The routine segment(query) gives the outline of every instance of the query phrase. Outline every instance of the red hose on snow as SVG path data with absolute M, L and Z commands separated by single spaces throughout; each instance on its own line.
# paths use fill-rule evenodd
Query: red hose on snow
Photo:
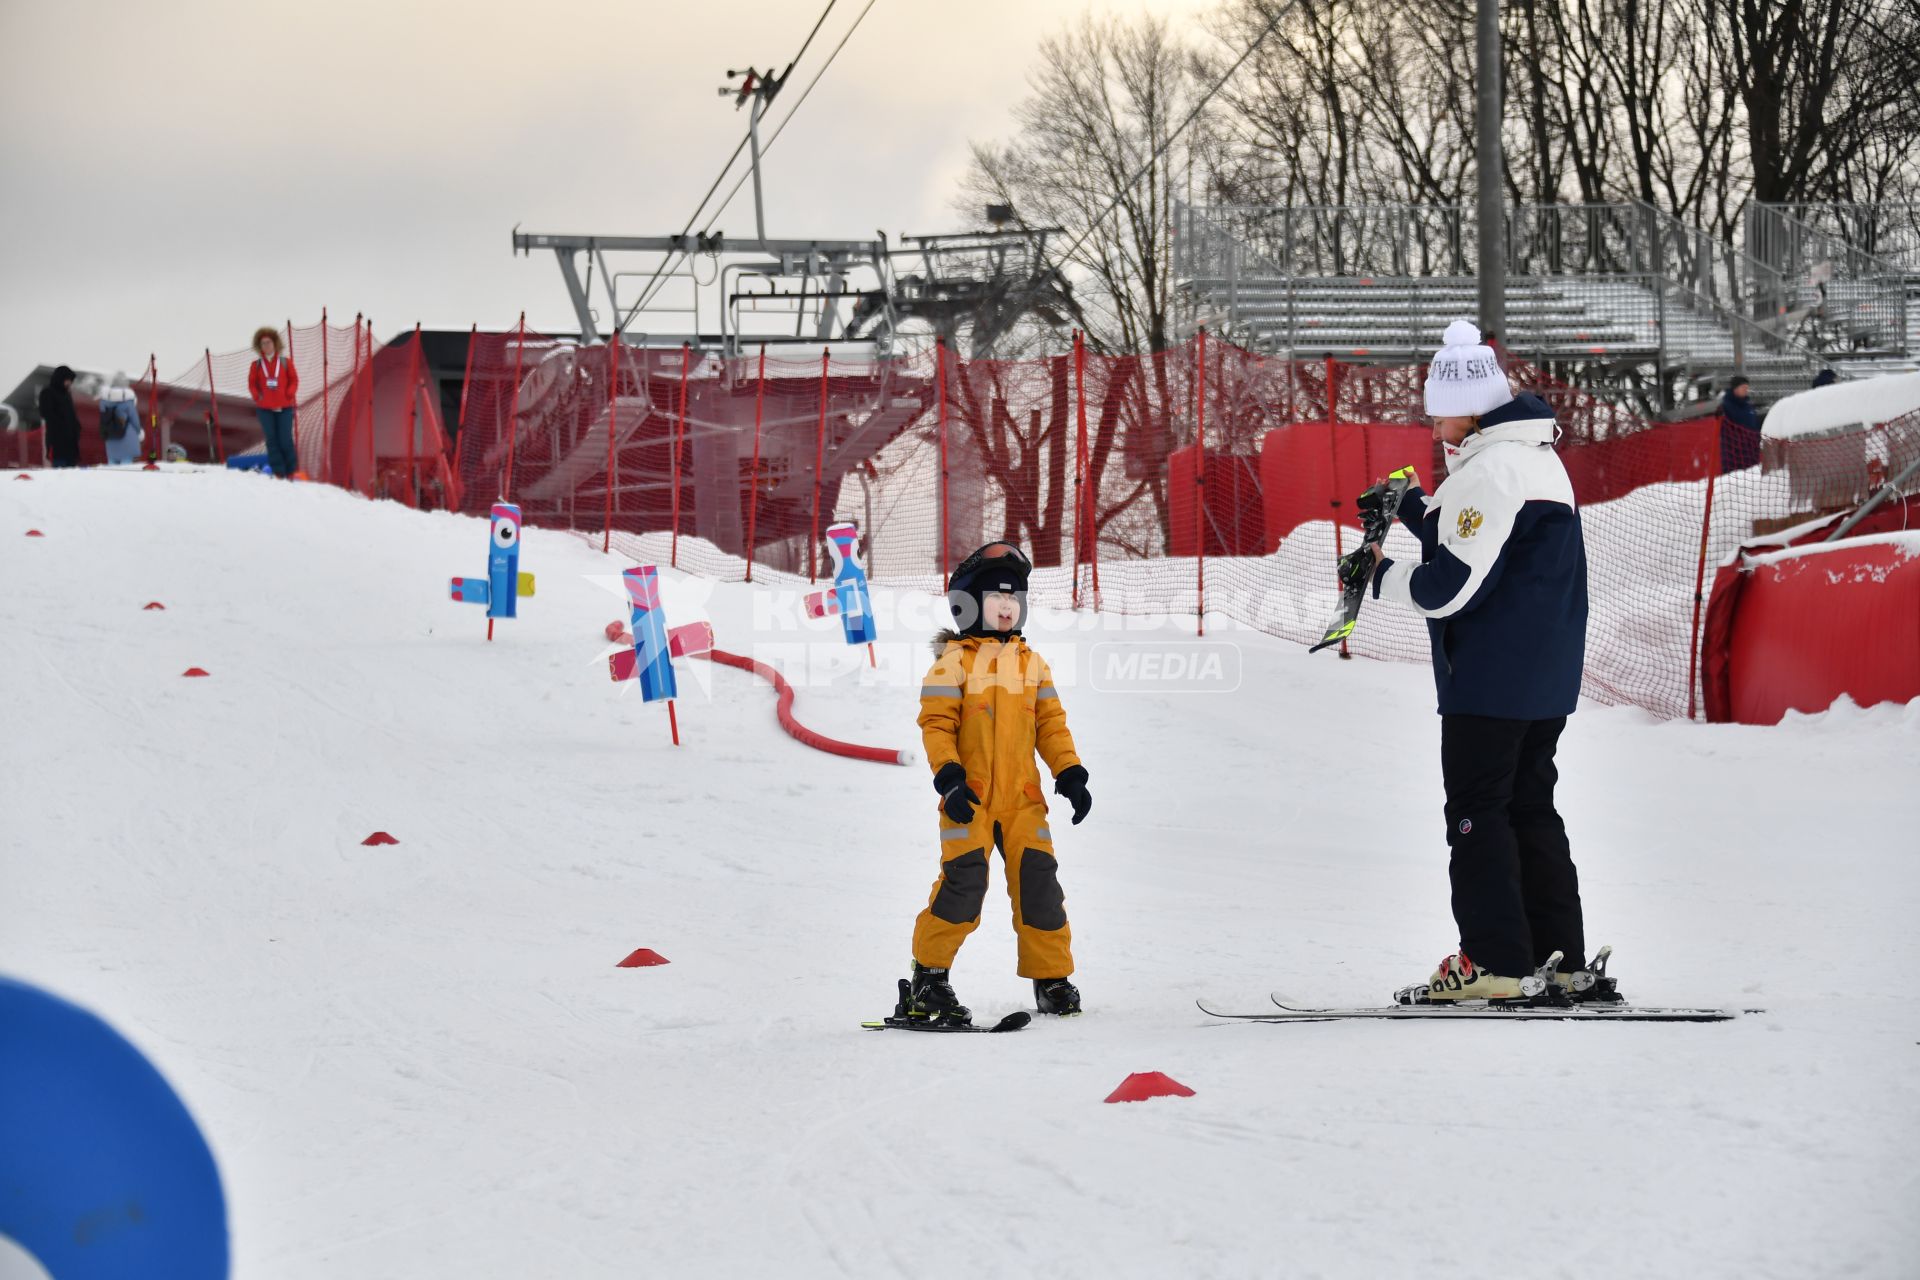
M 909 765 L 917 758 L 912 751 L 863 746 L 834 739 L 807 728 L 791 712 L 796 692 L 779 671 L 766 663 L 715 648 L 697 655 L 730 667 L 753 672 L 773 685 L 777 692 L 776 714 L 782 727 L 793 738 L 814 749 L 849 758 L 887 764 Z

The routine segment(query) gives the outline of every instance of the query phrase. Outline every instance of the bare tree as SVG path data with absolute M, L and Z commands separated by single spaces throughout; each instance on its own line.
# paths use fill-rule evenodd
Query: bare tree
M 1724 38 L 1727 57 L 1719 68 L 1724 89 L 1742 104 L 1753 200 L 1764 203 L 1861 198 L 1864 189 L 1884 188 L 1906 168 L 1905 183 L 1911 190 L 1913 161 L 1920 159 L 1920 95 L 1920 14 L 1911 0 L 1702 0 L 1700 17 Z
M 1098 351 L 1163 351 L 1171 342 L 1171 251 L 1172 205 L 1194 166 L 1211 167 L 1194 151 L 1202 134 L 1168 140 L 1205 90 L 1197 83 L 1189 52 L 1163 19 L 1101 20 L 1088 15 L 1066 31 L 1042 41 L 1029 95 L 1016 109 L 1017 134 L 1005 143 L 976 142 L 956 208 L 975 217 L 984 202 L 1011 204 L 1025 226 L 1062 226 L 1073 249 L 1066 263 L 1089 321 L 1089 340 Z

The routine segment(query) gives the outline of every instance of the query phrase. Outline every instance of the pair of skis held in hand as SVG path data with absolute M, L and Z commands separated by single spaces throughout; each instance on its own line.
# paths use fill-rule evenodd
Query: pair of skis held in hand
M 1350 636 L 1371 581 L 1374 569 L 1373 548 L 1383 544 L 1407 490 L 1419 481 L 1414 468 L 1408 466 L 1370 487 L 1355 500 L 1362 522 L 1362 542 L 1356 549 L 1339 558 L 1336 573 L 1342 589 L 1340 602 L 1321 639 L 1308 652 L 1315 652 L 1345 640 Z

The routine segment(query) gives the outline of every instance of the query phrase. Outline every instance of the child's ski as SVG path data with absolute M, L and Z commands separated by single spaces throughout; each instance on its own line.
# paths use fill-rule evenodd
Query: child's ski
M 880 1020 L 863 1022 L 861 1026 L 867 1030 L 898 1029 L 924 1032 L 995 1033 L 1016 1031 L 1027 1026 L 1031 1020 L 1031 1013 L 1023 1010 L 1010 1013 L 991 1026 L 949 1023 L 902 1017 L 888 1017 Z
M 1362 519 L 1363 535 L 1361 546 L 1339 558 L 1336 574 L 1342 586 L 1341 601 L 1322 638 L 1308 652 L 1315 652 L 1346 639 L 1352 632 L 1372 577 L 1374 566 L 1372 548 L 1384 542 L 1406 490 L 1418 480 L 1414 469 L 1409 467 L 1372 486 L 1355 500 Z
M 898 998 L 892 1015 L 878 1020 L 863 1022 L 861 1027 L 874 1030 L 897 1029 L 926 1032 L 978 1032 L 993 1033 L 1015 1031 L 1027 1026 L 1031 1019 L 1031 1014 L 1023 1010 L 1008 1014 L 991 1026 L 976 1026 L 968 1022 L 954 1022 L 936 1018 L 912 1017 L 908 1014 L 910 985 L 907 979 L 899 979 L 897 983 Z

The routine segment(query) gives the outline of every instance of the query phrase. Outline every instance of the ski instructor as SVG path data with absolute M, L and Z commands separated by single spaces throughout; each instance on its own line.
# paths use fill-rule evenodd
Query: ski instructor
M 1401 1003 L 1519 998 L 1522 981 L 1557 951 L 1564 953 L 1558 983 L 1569 989 L 1586 953 L 1578 880 L 1562 820 L 1554 808 L 1555 747 L 1580 694 L 1588 613 L 1587 570 L 1581 524 L 1568 474 L 1553 449 L 1557 429 L 1552 408 L 1532 394 L 1514 395 L 1499 362 L 1474 325 L 1461 319 L 1448 326 L 1425 382 L 1425 410 L 1446 456 L 1448 477 L 1430 497 L 1417 488 L 1407 490 L 1398 515 L 1422 544 L 1419 564 L 1396 562 L 1374 546 L 1373 597 L 1400 601 L 1427 619 L 1437 689 L 1452 901 L 1460 944 L 1425 984 L 1401 991 Z

